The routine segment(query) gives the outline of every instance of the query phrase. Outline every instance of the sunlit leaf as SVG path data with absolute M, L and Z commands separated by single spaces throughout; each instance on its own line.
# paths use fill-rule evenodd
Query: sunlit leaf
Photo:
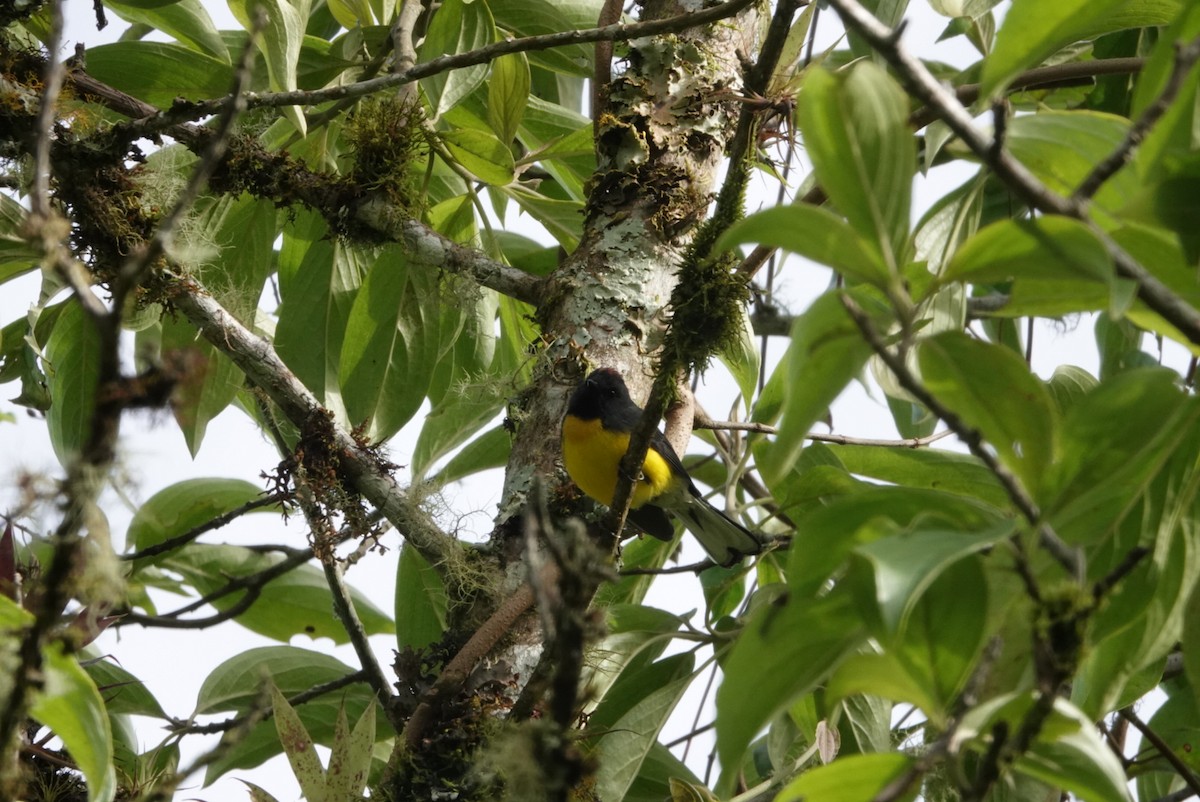
M 853 67 L 845 78 L 835 77 L 821 68 L 808 73 L 799 105 L 799 119 L 808 155 L 812 159 L 818 180 L 835 206 L 894 274 L 906 260 L 911 198 L 911 184 L 916 165 L 916 145 L 907 124 L 908 104 L 903 91 L 881 68 L 867 61 Z

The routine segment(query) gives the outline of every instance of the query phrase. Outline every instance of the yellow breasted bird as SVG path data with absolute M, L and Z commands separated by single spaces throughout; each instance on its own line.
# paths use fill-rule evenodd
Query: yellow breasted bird
M 720 565 L 732 565 L 744 556 L 761 552 L 763 545 L 758 537 L 711 505 L 701 496 L 669 441 L 656 429 L 642 467 L 642 474 L 634 488 L 628 518 L 645 532 L 662 540 L 671 540 L 675 530 L 665 511 L 675 514 L 696 537 L 712 559 Z M 627 450 L 632 432 L 640 420 L 642 409 L 631 398 L 624 380 L 616 370 L 604 368 L 592 372 L 572 393 L 562 427 L 562 449 L 565 468 L 574 482 L 586 495 L 603 504 L 612 505 L 620 463 Z

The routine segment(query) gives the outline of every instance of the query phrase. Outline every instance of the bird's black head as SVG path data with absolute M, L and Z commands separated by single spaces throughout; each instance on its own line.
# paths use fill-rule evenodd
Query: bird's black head
M 631 407 L 635 413 L 641 413 L 630 398 L 628 389 L 622 377 L 614 368 L 602 368 L 592 372 L 577 387 L 570 398 L 567 410 L 569 414 L 584 420 L 600 419 L 607 423 L 615 417 L 624 417 Z

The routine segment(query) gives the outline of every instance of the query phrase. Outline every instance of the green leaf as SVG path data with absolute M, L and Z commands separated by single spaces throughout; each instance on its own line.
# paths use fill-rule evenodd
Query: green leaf
M 443 468 L 429 480 L 437 486 L 447 484 L 484 470 L 503 467 L 507 462 L 511 450 L 512 434 L 502 426 L 497 426 L 481 435 L 469 443 L 457 454 L 449 460 Z
M 511 151 L 506 145 L 489 132 L 476 129 L 461 128 L 444 132 L 440 135 L 447 148 L 461 166 L 483 181 L 493 186 L 504 186 L 512 182 L 515 169 Z
M 1132 498 L 1143 492 L 1148 480 L 1189 435 L 1186 424 L 1193 414 L 1175 384 L 1179 375 L 1164 369 L 1142 369 L 1118 374 L 1075 403 L 1061 426 L 1061 456 L 1047 473 L 1047 485 L 1055 491 L 1056 500 L 1046 511 L 1060 535 L 1072 542 L 1095 543 L 1110 534 L 1113 527 L 1119 524 Z
M 1040 64 L 1044 59 L 1070 43 L 1086 38 L 1108 16 L 1124 4 L 1124 0 L 1061 0 L 1049 5 L 1038 0 L 1014 0 L 999 29 L 993 49 L 984 63 L 981 79 L 981 96 L 988 99 L 997 97 L 1020 72 Z
M 1129 130 L 1129 119 L 1117 115 L 1083 110 L 1065 111 L 1045 110 L 1034 114 L 1018 115 L 1011 120 L 1005 134 L 1005 147 L 1052 190 L 1069 196 L 1098 162 L 1105 158 L 1122 143 Z M 1140 186 L 1139 178 L 1131 171 L 1125 170 L 1118 173 L 1105 184 L 1095 197 L 1095 204 L 1109 211 L 1119 210 Z
M 87 52 L 87 71 L 94 78 L 160 108 L 168 108 L 176 98 L 182 96 L 195 100 L 217 98 L 228 92 L 232 82 L 232 70 L 228 62 L 213 58 L 181 45 L 146 41 L 107 44 L 89 48 Z
M 789 348 L 779 370 L 784 370 L 784 398 L 778 434 L 756 459 L 769 485 L 783 477 L 798 458 L 811 426 L 824 415 L 834 400 L 865 365 L 871 350 L 844 306 L 842 293 L 834 291 L 822 295 L 793 324 Z M 867 296 L 850 293 L 848 297 L 862 306 Z
M 755 243 L 784 249 L 833 268 L 851 281 L 878 284 L 886 282 L 887 270 L 877 254 L 844 219 L 821 207 L 804 204 L 770 207 L 750 215 L 734 224 L 718 241 L 716 249 L 723 250 L 747 243 Z
M 1047 468 L 1055 459 L 1057 439 L 1057 412 L 1043 383 L 1033 375 L 1021 357 L 1004 347 L 978 341 L 958 332 L 945 332 L 922 342 L 919 351 L 921 374 L 928 390 L 962 418 L 966 424 L 979 430 L 988 444 L 995 448 L 1000 459 L 1022 482 L 1037 499 Z
M 1176 160 L 1194 152 L 1195 136 L 1194 109 L 1197 89 L 1200 84 L 1200 71 L 1193 69 L 1184 77 L 1174 101 L 1134 151 L 1131 170 L 1147 185 L 1179 172 L 1180 165 Z M 1192 41 L 1200 32 L 1200 6 L 1189 2 L 1166 31 L 1161 32 L 1135 84 L 1130 115 L 1134 117 L 1142 115 L 1150 105 L 1156 102 L 1176 72 L 1176 43 Z
M 158 544 L 189 531 L 247 503 L 264 497 L 262 488 L 243 480 L 224 478 L 191 478 L 162 489 L 140 506 L 133 518 L 126 533 L 126 547 L 132 551 L 139 551 Z M 273 509 L 265 506 L 262 510 Z
M 916 166 L 915 142 L 907 123 L 908 97 L 882 68 L 870 62 L 860 62 L 842 79 L 822 69 L 812 70 L 806 78 L 798 109 L 801 130 L 820 185 L 862 238 L 871 244 L 893 276 L 907 260 L 911 185 Z
M 521 209 L 543 225 L 546 229 L 567 252 L 574 251 L 581 237 L 583 204 L 579 201 L 553 199 L 525 187 L 514 185 L 500 188 L 503 194 L 515 201 Z
M 724 663 L 725 680 L 717 690 L 717 748 L 723 771 L 717 793 L 726 794 L 733 785 L 747 747 L 760 730 L 781 711 L 827 676 L 867 635 L 850 594 L 836 588 L 829 594 L 814 600 L 790 596 L 783 604 L 762 606 L 750 618 Z
M 668 658 L 640 673 L 637 681 L 629 681 L 614 686 L 598 706 L 589 725 L 602 730 L 595 747 L 599 762 L 595 781 L 596 797 L 603 799 L 622 799 L 638 774 L 643 763 L 657 741 L 659 733 L 682 696 L 691 683 L 694 658 L 691 654 L 680 654 Z M 621 706 L 625 712 L 610 723 L 611 715 L 605 703 L 618 689 L 629 691 L 631 697 L 622 699 Z
M 1056 787 L 1061 787 L 1090 802 L 1128 802 L 1130 798 L 1127 786 L 1128 781 L 1120 759 L 1108 746 L 1091 720 L 1063 698 L 1055 698 L 1053 715 L 1043 729 L 1043 733 L 1061 733 L 1052 738 L 1041 737 L 1015 762 L 1016 771 Z
M 959 693 L 970 678 L 988 635 L 987 622 L 989 598 L 988 584 L 979 557 L 968 557 L 951 562 L 926 588 L 910 611 L 903 628 L 889 650 L 895 653 L 906 671 L 926 687 L 938 706 L 928 713 L 944 720 L 954 708 Z
M 440 307 L 435 276 L 427 269 L 410 267 L 400 248 L 392 247 L 384 250 L 370 270 L 351 307 L 341 351 L 341 387 L 348 415 L 353 423 L 370 422 L 367 432 L 373 441 L 382 441 L 391 437 L 417 412 L 426 396 L 440 353 L 439 331 Z
M 704 788 L 702 783 L 688 767 L 661 744 L 656 742 L 651 748 L 636 778 L 624 798 L 624 802 L 662 802 L 669 799 L 673 802 L 716 802 L 715 798 Z
M 741 393 L 743 405 L 748 410 L 752 405 L 752 401 L 756 393 L 761 366 L 761 356 L 759 344 L 756 340 L 749 318 L 744 308 L 739 306 L 737 313 L 741 318 L 742 325 L 738 329 L 735 341 L 724 345 L 718 356 L 734 378 Z
M 488 121 L 499 140 L 506 144 L 512 142 L 522 121 L 530 93 L 530 75 L 528 59 L 525 53 L 515 53 L 501 56 L 491 62 L 492 72 L 488 85 L 488 99 L 487 103 Z
M 831 450 L 850 473 L 910 487 L 925 488 L 972 497 L 1001 508 L 1008 503 L 1008 496 L 992 472 L 975 457 L 953 452 L 930 448 L 915 449 L 884 446 L 840 445 L 831 446 Z
M 105 6 L 127 22 L 145 24 L 174 38 L 198 52 L 230 64 L 229 51 L 200 0 L 174 0 L 168 3 L 142 0 L 105 0 Z
M 274 344 L 281 358 L 322 404 L 338 412 L 343 410 L 338 377 L 343 340 L 355 295 L 376 256 L 375 250 L 330 237 L 326 222 L 316 212 L 298 211 L 294 220 L 284 227 L 280 261 L 280 290 L 282 297 Z
M 286 698 L 353 673 L 354 669 L 324 653 L 283 645 L 250 649 L 227 660 L 211 672 L 199 691 L 196 714 L 224 712 L 245 713 L 262 699 L 265 679 L 270 679 Z M 310 701 L 299 707 L 297 713 L 314 742 L 331 745 L 339 711 L 344 709 L 351 717 L 357 717 L 372 704 L 373 693 L 366 683 L 355 683 Z M 232 769 L 253 767 L 282 751 L 273 721 L 265 721 L 258 724 L 238 746 L 207 769 L 205 782 L 209 783 Z
M 401 550 L 397 568 L 395 607 L 396 634 L 399 650 L 426 648 L 440 639 L 445 631 L 448 599 L 440 574 L 413 548 L 406 541 Z
M 107 802 L 114 799 L 117 789 L 116 777 L 113 762 L 113 735 L 103 700 L 95 685 L 73 656 L 65 654 L 61 643 L 47 645 L 43 652 L 43 684 L 30 706 L 30 715 L 50 729 L 58 736 L 87 781 L 89 802 Z
M 100 368 L 100 338 L 95 326 L 77 301 L 72 300 L 63 308 L 47 341 L 45 351 L 47 374 L 51 403 L 46 418 L 51 444 L 61 464 L 65 465 L 77 456 L 90 436 Z
M 366 27 L 376 21 L 369 0 L 327 0 L 327 5 L 331 13 L 340 25 L 348 30 L 352 30 L 358 27 Z
M 314 744 L 296 711 L 276 686 L 271 684 L 270 689 L 273 717 L 282 749 L 288 759 L 301 790 L 303 797 L 311 802 L 326 802 L 329 798 L 326 792 L 325 773 L 316 752 Z
M 883 789 L 913 767 L 913 759 L 906 754 L 892 753 L 853 755 L 840 758 L 827 765 L 810 769 L 782 789 L 775 798 L 775 802 L 866 802 L 875 799 Z M 912 800 L 920 789 L 920 783 L 913 783 L 912 788 L 895 799 Z
M 227 0 L 229 8 L 245 30 L 253 29 L 252 16 L 258 9 L 266 13 L 267 23 L 257 39 L 258 48 L 264 54 L 268 68 L 269 84 L 272 91 L 292 91 L 297 89 L 297 68 L 310 9 L 310 0 Z M 306 134 L 306 125 L 303 113 L 297 106 L 283 107 L 282 112 L 302 136 Z
M 818 507 L 798 521 L 786 573 L 790 589 L 796 594 L 815 594 L 844 566 L 855 548 L 903 528 L 943 529 L 961 532 L 982 532 L 1005 521 L 1007 516 L 998 509 L 966 497 L 933 491 L 899 487 L 871 486 L 861 492 L 834 499 Z
M 268 582 L 248 609 L 233 619 L 248 629 L 269 638 L 285 642 L 297 635 L 304 634 L 314 639 L 327 637 L 340 644 L 350 641 L 345 629 L 334 614 L 332 598 L 323 571 L 306 562 Z M 279 554 L 263 554 L 238 546 L 193 544 L 171 554 L 161 565 L 178 573 L 202 595 L 221 589 L 234 577 L 243 577 L 269 569 L 286 559 Z M 351 599 L 367 634 L 391 633 L 395 625 L 361 591 L 351 590 Z M 211 605 L 220 611 L 229 610 L 242 599 L 244 592 L 239 591 L 214 600 Z
M 157 700 L 137 677 L 106 657 L 96 657 L 89 646 L 89 651 L 85 652 L 88 657 L 83 668 L 94 683 L 104 699 L 107 711 L 111 715 L 132 714 L 167 718 L 166 714 Z
M 1072 407 L 1077 402 L 1097 387 L 1099 381 L 1084 369 L 1070 365 L 1058 365 L 1047 384 L 1047 388 L 1055 402 L 1061 416 L 1065 416 Z
M 519 36 L 528 36 L 577 30 L 595 26 L 604 0 L 506 0 L 502 3 L 493 3 L 497 25 Z M 592 58 L 593 48 L 589 45 L 570 45 L 548 50 L 531 52 L 529 56 L 532 63 L 567 75 L 589 78 L 593 77 Z
M 439 56 L 478 49 L 496 40 L 495 26 L 487 3 L 462 0 L 447 0 L 434 12 L 418 55 L 418 61 L 427 62 Z M 485 82 L 489 69 L 487 63 L 436 74 L 420 81 L 429 103 L 431 118 L 436 119 L 459 103 Z
M 943 725 L 942 704 L 923 676 L 909 671 L 896 655 L 889 653 L 864 652 L 850 656 L 837 669 L 826 685 L 827 702 L 833 702 L 855 694 L 873 693 L 893 701 L 911 704 L 917 707 L 936 725 Z
M 957 562 L 988 547 L 1012 534 L 1012 523 L 1005 522 L 989 529 L 973 532 L 951 531 L 929 528 L 901 532 L 875 540 L 859 547 L 857 552 L 865 557 L 873 569 L 875 594 L 883 622 L 888 631 L 894 633 L 907 626 L 909 617 L 922 595 L 941 574 Z
M 0 195 L 0 284 L 31 271 L 38 266 L 41 256 L 22 233 L 26 218 L 26 211 L 17 201 L 6 195 Z
M 241 652 L 225 661 L 211 672 L 202 685 L 197 698 L 196 714 L 209 714 L 221 712 L 245 712 L 259 700 L 264 678 L 268 678 L 284 695 L 289 697 L 315 686 L 340 679 L 356 670 L 325 653 L 292 646 L 280 645 L 254 648 Z
M 4 630 L 6 635 L 11 631 L 31 625 L 35 620 L 33 615 L 4 594 L 0 594 L 0 630 Z
M 224 411 L 236 396 L 239 387 L 245 380 L 240 370 L 227 356 L 206 340 L 198 337 L 195 327 L 182 316 L 164 316 L 158 327 L 153 327 L 144 333 L 149 338 L 159 333 L 161 350 L 187 367 L 171 395 L 171 410 L 191 455 L 195 457 L 198 453 L 211 420 Z
M 1082 222 L 1069 218 L 1050 215 L 1029 219 L 1000 221 L 985 228 L 961 246 L 946 269 L 942 279 L 949 281 L 959 280 L 977 283 L 997 283 L 1014 279 L 1047 280 L 1056 279 L 1079 280 L 1110 284 L 1114 275 L 1111 259 L 1098 239 Z

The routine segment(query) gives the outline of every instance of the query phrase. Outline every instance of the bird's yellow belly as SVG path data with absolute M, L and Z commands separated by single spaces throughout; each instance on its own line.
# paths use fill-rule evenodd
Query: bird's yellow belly
M 585 421 L 568 417 L 563 423 L 562 442 L 564 465 L 571 478 L 586 495 L 606 505 L 611 505 L 615 491 L 619 464 L 627 449 L 628 435 L 604 429 L 599 420 Z M 647 454 L 643 467 L 641 480 L 635 484 L 631 507 L 636 508 L 657 497 L 667 489 L 671 480 L 670 467 L 658 453 L 651 449 Z

